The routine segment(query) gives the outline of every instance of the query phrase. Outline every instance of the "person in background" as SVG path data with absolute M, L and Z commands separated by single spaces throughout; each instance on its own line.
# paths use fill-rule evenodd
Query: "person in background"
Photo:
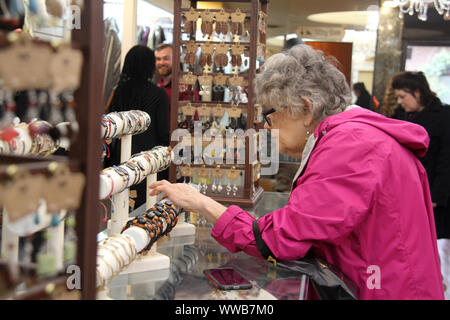
M 392 82 L 393 78 L 392 78 L 389 83 L 385 91 L 385 94 L 382 103 L 382 111 L 381 113 L 387 117 L 397 119 L 401 118 L 401 114 L 405 113 L 404 112 L 402 108 L 397 102 L 397 98 L 396 98 L 394 89 L 392 87 Z M 403 72 L 399 72 L 394 75 L 394 77 L 402 73 Z
M 397 98 L 397 102 L 405 112 L 397 117 L 402 120 L 406 120 L 420 125 L 426 129 L 430 138 L 430 143 L 428 151 L 421 161 L 427 172 L 433 205 L 437 236 L 438 239 L 450 239 L 450 109 L 442 104 L 440 100 L 431 90 L 427 80 L 422 72 L 404 72 L 395 76 L 392 80 L 392 86 L 395 92 Z
M 372 106 L 372 97 L 365 87 L 364 83 L 360 82 L 353 84 L 353 91 L 357 99 L 355 103 L 355 104 L 359 106 L 373 111 L 374 109 Z
M 132 155 L 143 151 L 147 151 L 157 146 L 169 146 L 169 99 L 165 91 L 157 86 L 151 81 L 155 70 L 155 56 L 153 51 L 149 47 L 138 45 L 129 50 L 126 56 L 119 83 L 114 92 L 108 112 L 118 112 L 134 110 L 140 110 L 148 113 L 151 118 L 151 124 L 148 130 L 141 134 L 133 136 L 132 141 Z M 121 148 L 119 139 L 114 139 L 110 146 L 110 158 L 105 160 L 105 167 L 109 167 L 120 164 L 120 158 Z M 131 190 L 136 190 L 138 198 L 134 200 L 136 209 L 146 201 L 146 188 L 145 181 L 136 187 L 132 187 Z M 167 179 L 168 175 L 167 170 L 158 174 L 158 179 Z
M 166 92 L 170 100 L 172 96 L 172 78 L 173 56 L 173 46 L 169 44 L 165 44 L 163 43 L 158 46 L 155 51 L 156 63 L 156 68 L 158 73 L 159 79 L 157 83 L 158 87 L 163 88 Z M 196 101 L 200 99 L 199 98 L 198 90 L 191 91 L 187 90 L 179 93 L 179 101 L 188 100 Z
M 153 195 L 162 193 L 177 206 L 203 215 L 213 224 L 212 235 L 219 243 L 232 252 L 242 251 L 255 257 L 288 260 L 300 259 L 311 253 L 336 266 L 356 284 L 359 290 L 358 299 L 444 299 L 431 200 L 426 172 L 418 158 L 426 153 L 429 140 L 426 130 L 421 126 L 403 121 L 394 120 L 351 104 L 351 92 L 344 75 L 319 52 L 306 45 L 297 45 L 291 49 L 270 57 L 255 79 L 257 103 L 265 107 L 265 129 L 278 131 L 279 151 L 303 160 L 293 182 L 289 201 L 286 206 L 265 215 L 258 220 L 240 207 L 233 205 L 227 208 L 186 184 L 172 184 L 166 181 L 159 181 L 150 186 Z M 378 285 L 369 284 L 374 276 L 370 270 L 375 267 L 378 271 Z
M 292 38 L 286 41 L 284 48 L 284 50 L 288 50 L 292 48 L 294 46 L 301 44 L 305 44 L 303 40 L 301 38 L 295 37 L 297 38 Z

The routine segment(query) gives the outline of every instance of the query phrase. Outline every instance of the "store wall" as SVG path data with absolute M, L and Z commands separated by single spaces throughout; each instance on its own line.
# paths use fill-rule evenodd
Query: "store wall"
M 352 58 L 353 43 L 334 42 L 308 41 L 305 43 L 314 48 L 314 49 L 323 51 L 325 55 L 333 56 L 337 59 L 339 63 L 337 67 L 340 71 L 344 73 L 349 84 L 351 83 Z
M 369 93 L 371 93 L 373 85 L 373 72 L 371 71 L 361 71 L 358 73 L 358 77 L 357 82 L 363 82 Z

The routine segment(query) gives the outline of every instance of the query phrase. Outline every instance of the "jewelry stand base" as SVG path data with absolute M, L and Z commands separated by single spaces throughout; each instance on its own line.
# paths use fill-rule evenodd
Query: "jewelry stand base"
M 122 271 L 120 275 L 139 273 L 146 272 L 150 273 L 166 269 L 168 273 L 170 266 L 170 258 L 157 252 L 151 251 L 146 255 L 138 256 L 134 262 L 130 264 L 127 268 Z M 160 279 L 160 277 L 156 277 L 159 279 L 151 279 L 153 281 L 166 280 L 164 279 Z
M 170 236 L 161 238 L 158 242 L 157 250 L 159 249 L 176 246 L 180 246 L 191 245 L 195 243 L 196 228 L 193 224 L 187 223 L 182 223 L 175 226 L 170 233 Z
M 261 187 L 259 187 L 250 199 L 244 198 L 219 197 L 211 196 L 210 197 L 216 201 L 222 204 L 237 205 L 237 206 L 248 207 L 254 207 L 262 198 L 264 193 L 264 189 Z
M 159 281 L 164 281 L 168 279 L 170 275 L 170 261 L 169 257 L 156 252 L 151 251 L 145 256 L 140 256 L 118 276 L 108 284 L 108 290 L 97 299 L 106 300 L 110 299 L 117 300 L 128 300 L 140 295 L 144 292 L 149 296 L 154 295 L 155 291 L 155 283 Z M 105 296 L 107 298 L 100 298 Z

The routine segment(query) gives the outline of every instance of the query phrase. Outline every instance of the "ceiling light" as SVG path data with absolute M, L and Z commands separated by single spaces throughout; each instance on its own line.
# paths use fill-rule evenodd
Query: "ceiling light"
M 397 5 L 396 1 L 391 0 L 387 0 L 383 2 L 382 6 L 386 8 L 392 8 L 397 7 L 398 3 Z
M 363 11 L 352 11 L 330 12 L 325 13 L 313 14 L 307 17 L 308 20 L 321 23 L 335 24 L 360 26 L 370 30 L 377 29 L 378 25 L 379 17 L 379 12 L 375 8 L 371 8 L 371 10 Z

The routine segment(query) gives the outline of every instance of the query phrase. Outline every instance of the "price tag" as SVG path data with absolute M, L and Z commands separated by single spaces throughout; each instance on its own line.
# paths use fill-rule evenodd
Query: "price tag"
M 53 174 L 54 175 L 47 180 L 47 191 L 45 194 L 45 198 L 49 212 L 55 212 L 63 210 L 75 210 L 79 208 L 85 183 L 85 176 L 81 173 L 72 173 L 66 165 L 62 165 L 60 164 Z
M 180 166 L 181 175 L 187 177 L 192 177 L 194 175 L 194 171 L 192 167 L 188 166 L 182 166 L 181 168 Z
M 214 78 L 214 84 L 218 86 L 225 86 L 227 82 L 228 78 L 227 76 L 226 76 L 222 73 L 218 73 Z
M 217 104 L 213 109 L 213 115 L 214 117 L 218 117 L 220 118 L 224 116 L 225 112 L 225 108 L 223 108 L 221 104 Z
M 52 90 L 56 92 L 61 92 L 70 89 L 76 89 L 80 86 L 82 68 L 83 60 L 83 55 L 79 50 L 75 50 L 67 46 L 66 47 L 60 48 L 57 53 L 52 56 L 50 67 L 50 72 L 52 79 Z
M 230 13 L 226 12 L 223 8 L 216 14 L 216 21 L 219 22 L 228 22 L 228 21 L 230 17 Z
M 213 77 L 208 75 L 204 76 L 200 76 L 199 75 L 198 80 L 200 84 L 200 85 L 207 86 L 211 86 L 213 81 Z
M 200 13 L 196 11 L 192 6 L 189 11 L 185 13 L 185 16 L 188 21 L 197 21 L 200 15 Z
M 233 87 L 242 86 L 243 84 L 244 78 L 236 75 L 235 75 L 229 79 L 228 82 L 231 87 Z
M 198 110 L 198 115 L 201 117 L 209 117 L 211 114 L 211 108 L 209 108 L 206 104 L 202 104 L 200 108 Z
M 186 116 L 194 116 L 195 112 L 195 109 L 190 103 L 182 107 L 181 108 L 182 113 Z
M 183 75 L 183 79 L 182 79 L 184 84 L 191 85 L 195 85 L 197 80 L 197 76 L 195 75 L 191 72 L 190 72 L 187 74 Z
M 9 48 L 0 51 L 0 61 L 5 62 L 0 64 L 0 76 L 4 81 L 4 87 L 10 90 L 15 91 L 34 89 L 48 89 L 52 79 L 49 72 L 50 68 L 50 63 L 54 57 L 51 50 L 48 46 L 41 44 L 36 44 L 30 41 L 15 44 Z
M 206 41 L 202 46 L 201 44 L 202 54 L 213 54 L 214 50 L 214 46 L 208 41 Z
M 229 46 L 224 43 L 221 43 L 216 46 L 216 54 L 227 54 L 230 48 Z
M 241 11 L 238 7 L 237 10 L 233 13 L 231 15 L 231 19 L 233 23 L 244 23 L 246 16 L 246 14 L 242 12 Z
M 206 9 L 206 10 L 200 13 L 200 18 L 201 16 L 202 21 L 208 22 L 212 22 L 214 19 L 214 13 Z
M 225 173 L 225 171 L 221 169 L 220 168 L 219 166 L 218 168 L 217 168 L 213 170 L 212 171 L 212 177 L 216 179 L 222 179 Z
M 198 168 L 196 171 L 198 176 L 201 177 L 206 178 L 210 177 L 211 171 L 210 169 L 206 168 Z
M 233 108 L 228 109 L 228 113 L 231 118 L 239 118 L 241 116 L 242 112 L 243 111 L 239 108 L 235 106 L 231 107 Z
M 189 41 L 186 45 L 186 49 L 188 53 L 196 53 L 197 51 L 198 45 L 193 41 Z
M 16 174 L 13 181 L 8 186 L 4 188 L 3 204 L 5 209 L 8 213 L 9 221 L 14 222 L 24 217 L 35 213 L 39 206 L 40 199 L 43 198 L 42 193 L 45 189 L 45 177 L 42 175 L 30 175 L 27 171 L 23 171 Z
M 238 179 L 240 175 L 240 171 L 238 171 L 234 168 L 233 168 L 229 170 L 228 169 L 226 174 L 228 179 L 232 180 L 236 180 Z
M 238 44 L 232 46 L 231 49 L 231 54 L 234 55 L 240 55 L 244 53 L 245 49 L 245 48 L 242 44 L 241 46 L 238 42 Z

